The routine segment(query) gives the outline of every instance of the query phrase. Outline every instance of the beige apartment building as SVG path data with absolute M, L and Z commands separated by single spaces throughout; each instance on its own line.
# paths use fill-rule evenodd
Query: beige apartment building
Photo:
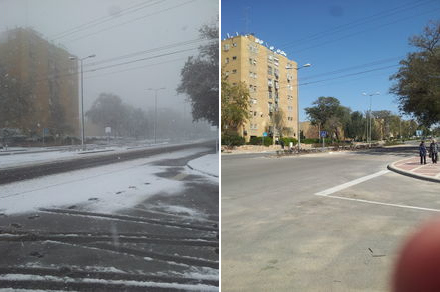
M 288 137 L 297 137 L 297 63 L 288 59 L 284 52 L 273 47 L 265 45 L 263 41 L 252 35 L 238 35 L 222 40 L 221 46 L 221 63 L 222 73 L 226 75 L 228 82 L 234 85 L 244 81 L 249 89 L 251 101 L 250 110 L 250 118 L 238 132 L 242 136 L 248 141 L 253 136 L 262 136 L 265 132 L 270 136 L 274 135 L 276 137 L 282 135 Z M 284 131 L 280 133 L 273 128 L 275 112 L 282 112 L 283 116 Z
M 72 55 L 65 49 L 55 45 L 45 39 L 41 34 L 30 28 L 16 28 L 0 33 L 0 71 L 11 80 L 19 80 L 22 91 L 27 96 L 23 96 L 28 107 L 25 114 L 18 112 L 7 119 L 0 117 L 0 128 L 19 128 L 25 136 L 30 136 L 36 135 L 41 136 L 43 131 L 48 135 L 58 136 L 69 135 L 78 136 L 79 132 L 78 75 L 77 62 L 69 59 Z

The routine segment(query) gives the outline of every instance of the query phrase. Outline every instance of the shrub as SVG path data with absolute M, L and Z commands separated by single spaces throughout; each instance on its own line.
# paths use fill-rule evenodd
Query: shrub
M 263 141 L 263 137 L 262 136 L 258 137 L 255 136 L 251 137 L 249 142 L 247 143 L 250 145 L 262 145 Z M 273 140 L 272 137 L 264 137 L 264 146 L 269 146 L 273 144 Z
M 291 141 L 293 144 L 293 146 L 297 145 L 297 141 L 298 143 L 297 139 L 290 137 L 284 137 L 280 139 L 284 142 L 285 147 L 289 147 Z
M 315 144 L 320 142 L 320 139 L 310 138 L 305 138 L 307 139 L 303 139 L 302 138 L 301 143 L 308 144 Z
M 236 146 L 240 146 L 245 144 L 245 138 L 240 136 L 236 133 L 232 132 L 227 132 L 223 134 L 222 133 L 221 140 L 222 145 L 225 145 L 231 147 Z

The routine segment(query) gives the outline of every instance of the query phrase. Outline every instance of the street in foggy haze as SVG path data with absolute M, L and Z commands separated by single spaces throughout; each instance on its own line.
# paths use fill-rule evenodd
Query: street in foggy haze
M 218 1 L 187 0 L 127 1 L 116 0 L 80 1 L 8 1 L 0 1 L 0 257 L 0 289 L 26 289 L 68 291 L 146 291 L 192 290 L 219 291 L 219 233 L 218 82 Z

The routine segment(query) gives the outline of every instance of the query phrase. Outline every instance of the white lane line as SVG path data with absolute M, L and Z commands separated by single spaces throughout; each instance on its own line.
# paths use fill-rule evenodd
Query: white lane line
M 331 195 L 331 194 L 336 192 L 358 184 L 379 176 L 391 172 L 387 170 L 383 170 L 376 173 L 359 178 L 354 180 L 323 191 L 313 194 L 315 195 L 324 197 L 329 198 L 344 200 L 353 201 L 371 204 L 387 206 L 425 211 L 440 212 L 440 209 L 426 208 L 407 205 L 396 204 L 360 199 Z
M 342 190 L 374 178 L 385 174 L 391 172 L 388 170 L 383 170 L 376 173 L 362 177 L 346 183 L 333 187 L 317 193 L 314 194 L 316 195 L 323 196 L 327 196 L 338 191 Z
M 374 201 L 359 199 L 344 197 L 328 195 L 319 195 L 327 198 L 331 198 L 345 200 L 354 201 L 372 204 L 387 206 L 396 207 L 402 208 L 419 210 L 436 212 L 440 212 L 440 209 L 436 209 L 419 207 L 407 205 L 394 204 L 375 201 Z M 319 194 L 314 194 L 317 195 Z

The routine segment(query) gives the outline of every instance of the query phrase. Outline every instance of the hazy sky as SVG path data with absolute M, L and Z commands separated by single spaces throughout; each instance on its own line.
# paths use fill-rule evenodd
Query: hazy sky
M 199 39 L 199 28 L 204 24 L 216 23 L 219 11 L 219 0 L 56 0 L 0 0 L 0 31 L 3 32 L 9 28 L 30 26 L 48 39 L 63 46 L 70 52 L 80 58 L 95 54 L 96 58 L 84 60 L 84 71 L 114 65 L 114 67 L 84 73 L 85 101 L 86 110 L 102 91 L 119 95 L 125 102 L 144 109 L 154 106 L 154 92 L 146 90 L 150 88 L 165 87 L 167 89 L 159 92 L 158 107 L 172 106 L 181 109 L 185 96 L 176 96 L 176 88 L 180 80 L 180 71 L 189 55 L 198 55 L 197 47 L 204 42 L 197 41 L 184 45 L 168 46 L 175 44 Z M 128 58 L 117 58 L 130 54 L 134 54 Z M 125 65 L 119 65 L 126 62 L 133 62 Z M 107 61 L 114 58 L 117 60 Z
M 356 110 L 365 111 L 369 105 L 367 99 L 361 92 L 373 93 L 378 91 L 382 94 L 373 97 L 372 110 L 385 109 L 397 113 L 398 109 L 395 96 L 388 93 L 392 84 L 389 80 L 389 76 L 398 71 L 398 61 L 416 49 L 408 45 L 408 37 L 421 33 L 430 20 L 440 20 L 440 0 L 315 0 L 307 1 L 293 0 L 263 1 L 241 0 L 222 0 L 222 38 L 235 33 L 254 33 L 258 37 L 277 49 L 284 50 L 289 58 L 297 61 L 299 65 L 311 63 L 311 67 L 299 70 L 300 92 L 300 108 L 309 107 L 319 96 L 332 96 L 338 98 L 342 104 Z M 307 119 L 305 113 L 301 110 L 301 120 Z

